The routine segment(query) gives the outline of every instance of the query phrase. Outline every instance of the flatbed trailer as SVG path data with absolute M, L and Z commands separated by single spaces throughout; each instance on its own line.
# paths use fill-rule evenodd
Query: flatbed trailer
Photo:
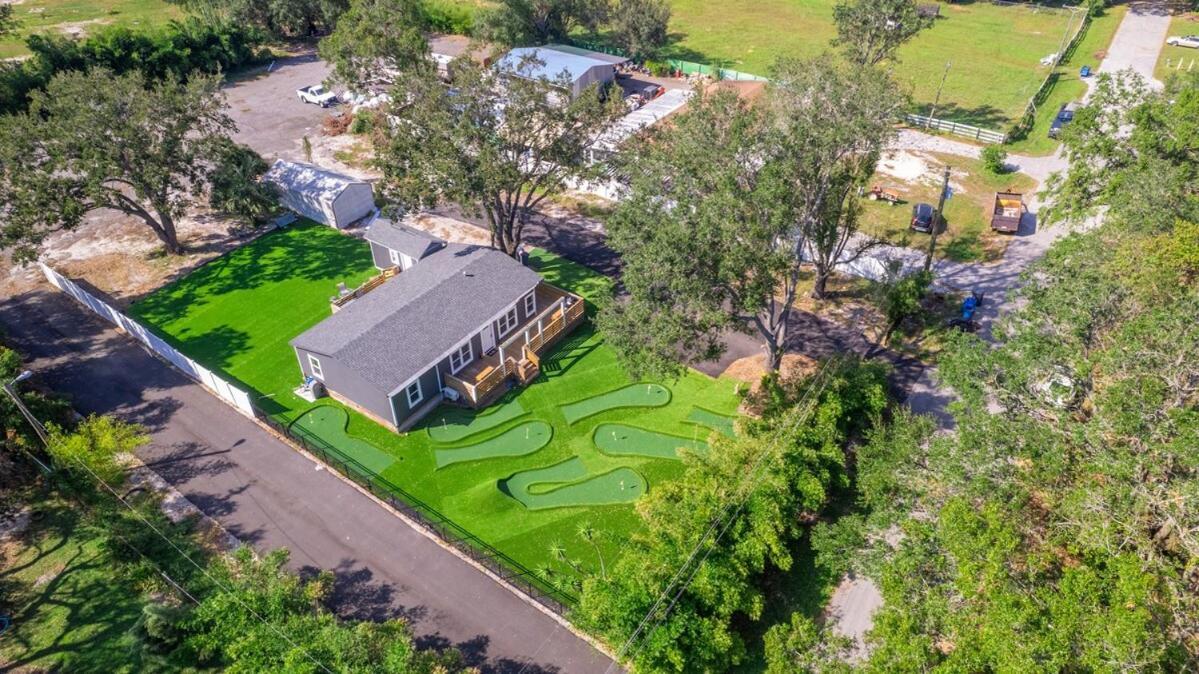
M 991 222 L 992 230 L 1003 233 L 1016 233 L 1019 229 L 1020 224 L 1025 208 L 1022 194 L 1013 192 L 998 192 L 995 198 Z

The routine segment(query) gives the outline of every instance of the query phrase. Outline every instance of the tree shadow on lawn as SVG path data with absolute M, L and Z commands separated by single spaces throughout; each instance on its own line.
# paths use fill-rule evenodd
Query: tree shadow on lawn
M 987 104 L 971 107 L 967 107 L 954 103 L 943 103 L 938 104 L 932 111 L 935 118 L 1002 132 L 1014 121 L 1011 115 L 993 106 Z M 921 101 L 914 109 L 915 114 L 924 116 L 929 114 L 932 101 Z
M 130 593 L 120 584 L 111 582 L 108 562 L 102 553 L 85 549 L 87 533 L 76 512 L 65 506 L 43 506 L 38 506 L 42 514 L 34 529 L 27 534 L 29 548 L 36 551 L 31 560 L 5 570 L 3 576 L 5 610 L 13 615 L 13 626 L 0 645 L 7 652 L 18 644 L 17 657 L 5 661 L 4 666 L 15 671 L 31 666 L 44 667 L 81 672 L 107 672 L 131 663 L 128 644 L 121 643 L 120 637 L 131 629 L 140 615 L 140 602 L 136 593 Z M 35 568 L 46 565 L 46 571 L 32 584 L 12 578 L 18 572 Z M 83 540 L 70 540 L 78 534 Z M 7 605 L 15 599 L 16 605 Z
M 268 234 L 211 261 L 131 306 L 129 312 L 154 324 L 169 323 L 218 297 L 232 292 L 249 290 L 293 279 L 312 281 L 330 280 L 329 297 L 337 292 L 333 281 L 345 278 L 356 269 L 364 271 L 371 267 L 369 250 L 362 241 L 315 223 L 303 222 Z

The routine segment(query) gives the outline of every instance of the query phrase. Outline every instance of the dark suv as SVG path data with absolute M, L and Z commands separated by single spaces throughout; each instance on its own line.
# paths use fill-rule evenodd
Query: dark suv
M 1077 106 L 1076 102 L 1071 102 L 1063 105 L 1052 123 L 1048 133 L 1049 138 L 1057 138 L 1063 128 L 1073 120 Z
M 910 226 L 913 230 L 926 233 L 931 232 L 936 213 L 936 209 L 932 205 L 925 203 L 918 203 L 913 206 L 911 222 Z

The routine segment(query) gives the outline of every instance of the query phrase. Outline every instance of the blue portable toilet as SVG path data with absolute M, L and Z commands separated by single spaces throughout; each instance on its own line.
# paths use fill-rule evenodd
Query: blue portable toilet
M 1089 65 L 1083 65 L 1080 69 L 1079 74 L 1081 78 L 1088 78 L 1091 74 L 1091 70 Z

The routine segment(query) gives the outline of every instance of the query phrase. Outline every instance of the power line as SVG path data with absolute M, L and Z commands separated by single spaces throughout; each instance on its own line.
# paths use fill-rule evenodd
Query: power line
M 611 672 L 618 662 L 635 656 L 670 613 L 706 559 L 748 501 L 748 493 L 744 493 L 747 487 L 756 484 L 757 475 L 765 465 L 764 459 L 777 448 L 783 432 L 777 432 L 770 446 L 759 454 L 753 466 L 744 476 L 737 487 L 737 497 L 726 506 L 720 516 L 714 518 L 683 564 L 674 575 L 631 635 L 622 646 L 613 662 L 605 672 Z M 787 430 L 793 430 L 803 422 L 814 407 L 815 400 L 812 395 L 818 387 L 814 386 L 807 389 L 796 407 L 800 412 L 795 415 L 795 420 Z M 825 361 L 816 377 L 819 382 L 818 396 L 827 386 L 827 371 L 836 358 Z M 697 564 L 692 565 L 700 551 L 719 525 L 720 530 Z M 655 614 L 677 586 L 677 590 L 664 611 L 655 619 Z M 652 621 L 653 629 L 641 639 L 642 634 Z M 690 567 L 686 582 L 678 583 Z
M 334 674 L 327 666 L 289 637 L 276 626 L 268 622 L 251 607 L 247 604 L 228 586 L 216 578 L 203 566 L 198 563 L 147 518 L 129 503 L 114 489 L 79 458 L 76 462 L 81 466 L 101 485 L 148 527 L 164 540 L 182 557 L 224 591 L 237 603 L 261 623 L 294 648 L 298 650 L 315 665 L 329 674 Z M 197 603 L 194 597 L 181 588 L 184 594 Z M 159 569 L 172 585 L 179 586 Z

